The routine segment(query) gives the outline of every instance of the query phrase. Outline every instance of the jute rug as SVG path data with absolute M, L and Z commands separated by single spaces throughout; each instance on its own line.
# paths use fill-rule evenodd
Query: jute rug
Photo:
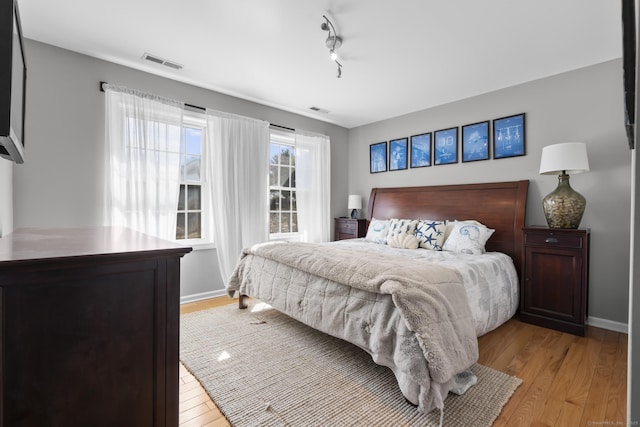
M 181 316 L 180 358 L 185 366 L 199 381 L 233 426 L 437 426 L 439 421 L 438 410 L 426 415 L 418 413 L 416 408 L 405 401 L 390 369 L 376 365 L 366 352 L 355 346 L 312 329 L 254 300 L 248 310 L 239 310 L 235 304 L 193 313 Z M 445 401 L 444 426 L 490 426 L 522 380 L 477 364 L 472 369 L 480 381 L 462 396 L 449 395 Z

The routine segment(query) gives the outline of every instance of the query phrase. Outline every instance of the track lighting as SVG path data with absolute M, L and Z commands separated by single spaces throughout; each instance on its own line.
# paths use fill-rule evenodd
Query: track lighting
M 337 78 L 341 78 L 342 72 L 342 64 L 338 60 L 338 56 L 336 50 L 338 48 L 342 45 L 342 38 L 337 35 L 335 28 L 330 20 L 323 14 L 323 18 L 326 20 L 321 25 L 321 30 L 329 32 L 325 43 L 330 52 L 330 58 L 335 62 L 338 67 L 337 72 Z

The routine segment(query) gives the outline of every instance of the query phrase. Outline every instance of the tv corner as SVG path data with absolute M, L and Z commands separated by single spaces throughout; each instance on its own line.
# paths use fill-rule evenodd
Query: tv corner
M 24 163 L 25 100 L 26 96 L 26 78 L 27 72 L 23 39 L 17 0 L 0 1 L 0 156 L 16 163 Z

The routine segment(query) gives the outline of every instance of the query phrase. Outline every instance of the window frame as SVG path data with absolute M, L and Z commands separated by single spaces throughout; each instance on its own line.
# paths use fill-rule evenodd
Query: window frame
M 276 144 L 280 146 L 289 146 L 295 160 L 296 149 L 295 140 L 295 133 L 291 131 L 270 127 L 270 146 L 268 162 L 270 170 L 273 164 L 272 162 L 271 149 L 272 145 Z M 281 232 L 271 233 L 271 212 L 278 212 L 282 215 L 281 205 L 277 211 L 272 211 L 270 204 L 268 205 L 269 223 L 269 241 L 300 241 L 301 235 L 300 231 Z M 293 191 L 297 193 L 297 186 L 284 187 L 280 185 L 272 185 L 269 180 L 268 193 L 269 203 L 272 190 L 283 191 Z M 298 213 L 297 204 L 295 210 L 291 209 L 283 211 L 296 216 L 296 226 Z M 297 165 L 294 159 L 294 163 L 287 165 L 294 169 L 290 172 L 290 178 L 297 169 Z M 285 166 L 278 162 L 278 170 L 280 170 L 280 166 Z
M 207 179 L 203 165 L 207 150 L 207 122 L 204 113 L 198 110 L 192 109 L 185 109 L 181 129 L 181 138 L 184 138 L 185 128 L 191 128 L 200 129 L 202 133 L 200 156 L 200 181 L 186 179 L 181 170 L 180 183 L 180 187 L 185 186 L 185 209 L 180 211 L 176 205 L 176 220 L 179 213 L 200 212 L 200 228 L 201 234 L 199 238 L 192 238 L 178 239 L 177 236 L 172 240 L 176 243 L 194 247 L 194 249 L 202 249 L 215 248 L 212 233 L 208 226 L 208 221 L 205 221 L 207 206 L 209 206 L 209 193 L 206 189 Z M 200 209 L 188 209 L 188 186 L 200 186 Z M 186 151 L 186 141 L 181 139 L 181 149 L 180 153 L 181 159 L 188 154 Z M 183 153 L 183 144 L 185 150 Z M 188 226 L 188 222 L 184 225 Z

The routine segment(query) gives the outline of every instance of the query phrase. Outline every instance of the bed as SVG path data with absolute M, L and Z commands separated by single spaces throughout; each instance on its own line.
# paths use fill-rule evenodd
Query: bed
M 247 295 L 269 304 L 278 310 L 312 327 L 357 345 L 370 353 L 375 363 L 392 368 L 403 396 L 425 413 L 438 407 L 442 412 L 444 399 L 449 391 L 460 394 L 475 383 L 476 378 L 468 368 L 477 361 L 477 337 L 495 328 L 514 315 L 518 301 L 518 281 L 522 263 L 522 230 L 524 226 L 528 185 L 527 180 L 495 183 L 372 189 L 367 212 L 367 221 L 397 218 L 422 219 L 475 220 L 495 230 L 485 245 L 487 253 L 480 255 L 454 255 L 441 251 L 396 249 L 358 239 L 325 244 L 275 243 L 246 248 L 227 286 L 228 295 L 240 294 L 240 307 L 244 306 L 243 297 Z M 428 253 L 432 257 L 424 260 L 418 258 Z

